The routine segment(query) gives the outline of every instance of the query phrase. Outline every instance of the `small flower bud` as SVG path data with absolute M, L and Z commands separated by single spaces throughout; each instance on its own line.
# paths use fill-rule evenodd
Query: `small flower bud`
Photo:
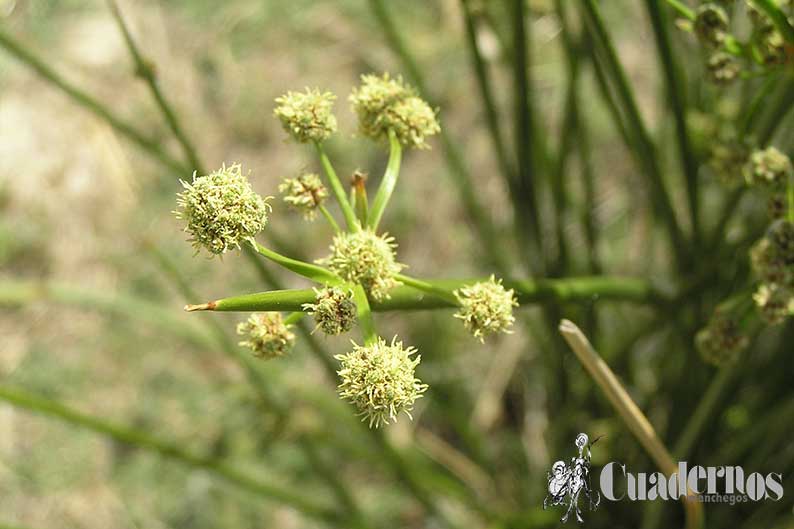
M 284 323 L 281 313 L 273 312 L 252 314 L 245 322 L 238 323 L 237 333 L 248 338 L 238 343 L 241 346 L 250 349 L 257 358 L 270 359 L 283 356 L 290 352 L 295 342 L 295 335 L 289 330 L 292 326 Z
M 761 185 L 769 187 L 773 189 L 781 189 L 786 186 L 789 177 L 792 171 L 792 163 L 788 156 L 787 156 L 774 147 L 769 147 L 762 150 L 758 150 L 754 151 L 744 169 L 746 181 L 750 185 Z
M 488 281 L 478 283 L 458 289 L 454 293 L 460 304 L 460 308 L 454 317 L 461 319 L 468 330 L 483 343 L 486 336 L 499 332 L 510 333 L 509 327 L 514 323 L 515 319 L 512 313 L 512 308 L 518 305 L 512 289 L 507 290 L 502 286 L 501 281 L 492 276 Z
M 401 77 L 392 80 L 387 72 L 381 77 L 374 75 L 362 75 L 362 85 L 353 91 L 349 99 L 358 117 L 360 134 L 375 140 L 384 142 L 388 140 L 388 130 L 393 130 L 399 142 L 405 147 L 428 148 L 424 138 L 437 134 L 440 130 L 435 111 L 423 100 L 417 96 L 415 90 L 404 82 Z
M 718 310 L 714 314 L 705 328 L 698 332 L 695 339 L 696 346 L 704 360 L 709 363 L 718 366 L 727 364 L 735 360 L 738 356 L 749 344 L 749 340 L 743 333 L 737 321 L 731 317 Z
M 728 53 L 718 51 L 710 55 L 707 62 L 707 66 L 709 78 L 714 84 L 721 85 L 727 85 L 736 79 L 741 71 L 741 66 L 734 56 Z
M 376 427 L 396 421 L 398 413 L 405 412 L 409 417 L 415 401 L 427 390 L 428 386 L 415 377 L 415 368 L 420 362 L 420 357 L 410 358 L 417 352 L 413 347 L 403 348 L 402 342 L 397 342 L 395 337 L 389 346 L 381 337 L 374 344 L 362 346 L 353 343 L 353 350 L 347 354 L 334 356 L 341 362 L 341 368 L 338 372 L 342 382 L 338 385 L 340 396 L 357 407 L 363 420 L 368 421 L 370 427 Z
M 176 217 L 188 223 L 184 230 L 190 234 L 190 241 L 197 250 L 203 247 L 214 255 L 222 254 L 233 248 L 239 249 L 241 241 L 256 235 L 266 227 L 270 207 L 266 199 L 254 192 L 247 178 L 243 175 L 239 163 L 228 167 L 224 166 L 219 170 L 205 176 L 196 177 L 194 173 L 192 184 L 181 180 L 184 190 L 177 194 L 177 206 Z
M 363 229 L 353 233 L 340 233 L 335 236 L 330 248 L 331 254 L 326 258 L 319 260 L 318 264 L 326 265 L 335 273 L 347 281 L 361 284 L 364 289 L 377 301 L 389 298 L 389 290 L 401 284 L 395 277 L 405 266 L 396 262 L 394 239 L 386 234 L 380 236 L 368 229 Z
M 280 120 L 285 131 L 299 143 L 322 142 L 337 130 L 337 121 L 332 112 L 333 104 L 336 98 L 332 93 L 307 88 L 304 92 L 294 92 L 290 91 L 276 99 L 277 106 L 274 111 L 275 116 Z
M 283 198 L 284 202 L 294 209 L 303 212 L 304 218 L 311 221 L 316 217 L 316 210 L 327 199 L 329 195 L 328 191 L 317 174 L 313 173 L 305 173 L 295 178 L 285 178 L 279 186 L 279 192 L 283 194 Z
M 794 292 L 789 288 L 773 283 L 766 283 L 760 285 L 753 297 L 763 319 L 770 325 L 776 325 L 782 323 L 786 318 L 794 313 Z
M 717 177 L 726 187 L 733 188 L 744 182 L 744 168 L 748 161 L 751 153 L 751 149 L 747 142 L 735 139 L 719 140 L 712 145 L 708 165 Z
M 712 3 L 705 3 L 698 8 L 695 15 L 696 17 L 693 24 L 693 29 L 700 42 L 705 46 L 712 48 L 717 48 L 721 46 L 724 41 L 727 34 L 729 20 L 726 11 L 721 7 Z
M 312 304 L 308 303 L 303 305 L 302 309 L 313 315 L 318 326 L 326 335 L 338 335 L 348 332 L 354 325 L 357 315 L 357 308 L 352 298 L 352 292 L 335 287 L 327 287 L 321 290 L 315 288 L 316 302 Z

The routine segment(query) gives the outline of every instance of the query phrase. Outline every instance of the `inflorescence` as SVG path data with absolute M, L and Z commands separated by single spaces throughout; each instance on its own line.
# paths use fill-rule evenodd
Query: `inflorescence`
M 289 136 L 299 143 L 313 143 L 319 153 L 330 187 L 344 215 L 348 231 L 343 231 L 323 204 L 331 194 L 319 175 L 309 172 L 282 181 L 278 188 L 286 205 L 313 221 L 320 210 L 335 232 L 328 256 L 315 265 L 283 256 L 258 244 L 254 238 L 267 226 L 270 207 L 266 199 L 255 193 L 238 163 L 204 176 L 194 176 L 191 183 L 183 182 L 184 190 L 178 194 L 177 217 L 185 222 L 192 244 L 217 256 L 248 242 L 257 253 L 317 283 L 314 302 L 301 305 L 302 312 L 313 315 L 317 328 L 330 337 L 348 332 L 360 321 L 366 345 L 353 344 L 352 351 L 334 357 L 341 362 L 339 395 L 352 403 L 372 428 L 395 421 L 402 412 L 409 416 L 415 402 L 429 388 L 414 375 L 421 358 L 413 347 L 406 347 L 395 337 L 389 344 L 376 333 L 369 303 L 389 299 L 391 290 L 402 284 L 400 275 L 405 266 L 397 261 L 395 238 L 376 232 L 377 221 L 367 218 L 365 177 L 358 172 L 353 176 L 354 196 L 363 200 L 353 207 L 321 146 L 337 129 L 337 120 L 333 113 L 334 95 L 315 88 L 278 97 L 274 113 Z M 427 139 L 440 131 L 436 113 L 401 77 L 363 75 L 361 87 L 355 89 L 349 99 L 358 118 L 359 133 L 381 144 L 388 144 L 392 156 L 400 156 L 401 147 L 427 148 Z M 468 285 L 454 292 L 459 309 L 454 317 L 462 319 L 467 329 L 479 340 L 498 332 L 508 333 L 514 321 L 512 310 L 517 304 L 512 290 L 507 290 L 493 276 L 487 281 Z M 257 358 L 270 359 L 287 355 L 296 343 L 291 324 L 302 316 L 301 312 L 286 318 L 276 312 L 256 312 L 236 327 L 243 339 L 238 344 L 250 350 Z M 432 284 L 401 278 L 422 292 L 439 295 Z M 189 310 L 214 310 L 221 301 L 195 306 Z M 233 311 L 250 302 L 251 296 L 242 296 Z M 390 188 L 381 195 L 388 199 Z
M 203 247 L 213 255 L 220 255 L 231 249 L 240 249 L 240 244 L 243 240 L 253 237 L 263 230 L 267 224 L 270 207 L 266 199 L 254 192 L 246 176 L 243 175 L 240 164 L 234 164 L 204 176 L 193 176 L 192 183 L 181 181 L 184 190 L 178 194 L 176 217 L 186 222 L 185 232 L 190 234 L 190 241 L 197 251 Z
M 405 348 L 395 337 L 389 345 L 383 338 L 378 338 L 373 344 L 360 346 L 354 343 L 352 351 L 346 354 L 334 356 L 342 364 L 338 373 L 341 379 L 339 389 L 341 397 L 354 404 L 362 417 L 370 426 L 379 427 L 397 419 L 397 414 L 404 412 L 409 416 L 415 402 L 429 387 L 415 376 L 415 369 L 420 361 L 420 356 L 413 356 L 417 351 L 412 347 Z

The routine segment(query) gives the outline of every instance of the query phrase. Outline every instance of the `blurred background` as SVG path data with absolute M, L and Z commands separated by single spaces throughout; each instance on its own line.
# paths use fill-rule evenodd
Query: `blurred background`
M 255 366 L 271 400 L 258 398 L 235 357 L 234 314 L 185 314 L 182 305 L 241 293 L 307 285 L 267 263 L 268 282 L 244 255 L 228 254 L 221 260 L 195 256 L 173 214 L 176 193 L 193 170 L 137 69 L 108 4 L 99 0 L 0 0 L 0 379 L 4 384 L 157 438 L 203 458 L 199 464 L 182 460 L 6 403 L 0 405 L 0 525 L 40 528 L 175 528 L 353 527 L 348 520 L 319 520 L 266 493 L 258 494 L 212 466 L 217 462 L 348 512 L 344 497 L 364 513 L 362 527 L 555 527 L 561 512 L 541 510 L 549 463 L 573 456 L 575 434 L 605 435 L 593 451 L 595 467 L 617 458 L 637 471 L 654 472 L 653 464 L 556 333 L 558 318 L 568 316 L 583 327 L 670 448 L 688 431 L 688 462 L 744 466 L 748 471 L 792 473 L 794 447 L 788 435 L 793 418 L 789 324 L 760 333 L 740 366 L 726 372 L 702 362 L 691 340 L 718 303 L 748 281 L 747 247 L 764 231 L 766 208 L 764 198 L 749 196 L 735 203 L 723 237 L 678 264 L 651 205 L 656 192 L 645 177 L 647 156 L 615 89 L 592 65 L 594 47 L 578 1 L 432 1 L 118 0 L 126 25 L 206 170 L 240 161 L 261 195 L 276 195 L 280 178 L 319 168 L 310 149 L 288 142 L 272 114 L 275 96 L 309 86 L 334 91 L 340 132 L 327 146 L 341 177 L 363 169 L 375 189 L 389 153 L 358 136 L 346 98 L 363 73 L 387 71 L 413 82 L 438 109 L 445 136 L 431 140 L 432 150 L 407 152 L 399 185 L 382 225 L 399 243 L 398 255 L 413 276 L 435 278 L 609 275 L 639 278 L 670 296 L 683 291 L 675 310 L 641 302 L 591 299 L 521 308 L 515 334 L 479 344 L 445 311 L 377 314 L 380 334 L 399 337 L 422 352 L 418 376 L 431 387 L 413 415 L 375 435 L 367 433 L 349 407 L 335 396 L 336 381 L 320 358 L 346 351 L 350 337 L 300 336 L 294 355 Z M 687 237 L 691 230 L 672 114 L 646 3 L 614 0 L 599 7 L 656 152 L 657 162 Z M 692 36 L 676 28 L 672 10 L 659 4 L 687 94 L 686 121 L 696 164 L 704 163 L 710 142 L 768 81 L 754 78 L 726 90 L 706 84 L 702 56 Z M 265 242 L 288 254 L 312 260 L 325 255 L 332 234 L 324 223 L 306 223 L 277 198 Z M 589 527 L 682 526 L 684 512 L 676 502 L 608 503 L 585 515 Z M 706 506 L 707 527 L 794 527 L 789 492 L 780 502 Z M 702 165 L 697 179 L 704 230 L 714 227 L 731 193 Z M 534 203 L 504 175 L 531 169 L 536 179 Z M 96 112 L 98 104 L 142 134 L 144 147 Z M 487 68 L 494 117 L 484 107 L 477 67 Z M 781 149 L 791 148 L 784 104 L 774 138 Z M 526 243 L 533 211 L 539 216 L 538 238 Z

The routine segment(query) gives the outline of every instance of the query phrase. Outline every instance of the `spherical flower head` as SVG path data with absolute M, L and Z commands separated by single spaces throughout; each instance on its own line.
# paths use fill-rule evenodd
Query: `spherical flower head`
M 496 280 L 492 275 L 489 280 L 460 288 L 454 292 L 460 306 L 459 311 L 453 316 L 462 320 L 467 330 L 482 342 L 489 335 L 499 332 L 510 333 L 510 328 L 514 322 L 513 307 L 518 305 L 512 289 L 508 290 L 503 287 L 500 280 Z
M 281 357 L 290 352 L 295 342 L 295 336 L 290 330 L 291 326 L 284 323 L 281 313 L 273 312 L 252 314 L 245 322 L 238 323 L 237 333 L 247 338 L 239 342 L 240 346 L 250 349 L 257 358 L 268 359 Z
M 277 106 L 274 111 L 275 116 L 280 120 L 285 131 L 294 139 L 300 143 L 317 142 L 322 142 L 337 130 L 337 121 L 332 112 L 334 102 L 336 98 L 332 93 L 306 88 L 304 92 L 294 92 L 290 91 L 276 99 Z
M 419 148 L 427 148 L 426 138 L 441 132 L 435 110 L 417 95 L 414 89 L 403 81 L 401 77 L 391 78 L 387 72 L 381 77 L 374 75 L 363 75 L 361 86 L 353 90 L 349 99 L 358 118 L 360 134 L 377 141 L 387 142 L 389 130 L 393 131 L 398 141 L 404 146 Z
M 284 202 L 294 209 L 302 212 L 304 216 L 307 220 L 314 220 L 317 210 L 329 196 L 328 191 L 317 174 L 313 173 L 305 173 L 295 178 L 285 178 L 279 186 L 279 192 L 282 193 Z
M 353 233 L 340 233 L 335 236 L 330 247 L 331 254 L 326 258 L 319 260 L 318 263 L 325 265 L 338 275 L 347 281 L 360 284 L 374 300 L 379 301 L 389 298 L 389 291 L 400 283 L 394 276 L 400 273 L 404 266 L 396 261 L 395 251 L 396 245 L 393 238 L 386 234 L 378 235 L 369 229 L 362 229 Z
M 794 292 L 789 288 L 773 283 L 764 283 L 759 286 L 758 290 L 754 293 L 753 298 L 758 308 L 763 319 L 770 325 L 776 325 L 781 323 L 788 317 L 794 314 Z
M 181 181 L 184 190 L 177 194 L 177 209 L 175 213 L 178 219 L 185 220 L 187 224 L 184 231 L 190 234 L 189 240 L 197 250 L 203 247 L 213 255 L 220 255 L 231 249 L 239 249 L 241 241 L 253 237 L 263 230 L 267 224 L 270 207 L 266 199 L 254 192 L 246 176 L 243 175 L 240 164 L 235 164 L 228 167 L 224 166 L 219 170 L 205 176 L 193 177 L 192 183 Z
M 726 187 L 733 188 L 744 182 L 744 168 L 750 157 L 752 150 L 746 141 L 735 139 L 718 140 L 711 146 L 708 164 L 711 169 L 717 177 Z
M 716 311 L 705 328 L 698 332 L 695 339 L 696 346 L 705 362 L 715 365 L 720 366 L 734 361 L 738 356 L 748 345 L 749 341 L 736 320 L 720 311 Z
M 308 303 L 303 305 L 303 309 L 314 316 L 318 328 L 328 335 L 338 335 L 348 332 L 354 325 L 357 315 L 357 308 L 352 298 L 352 291 L 334 287 L 327 287 L 323 289 L 315 289 L 316 299 L 314 304 Z
M 711 54 L 708 59 L 707 64 L 707 69 L 709 78 L 714 84 L 723 86 L 728 84 L 735 80 L 741 71 L 740 63 L 729 53 L 719 51 Z
M 370 427 L 376 427 L 396 421 L 398 413 L 404 412 L 409 416 L 415 402 L 429 387 L 415 376 L 415 368 L 420 362 L 420 356 L 412 357 L 417 351 L 412 347 L 404 348 L 402 342 L 398 342 L 395 337 L 390 344 L 381 338 L 371 345 L 359 346 L 353 342 L 353 350 L 347 354 L 334 356 L 341 362 L 341 368 L 338 372 L 341 381 L 338 387 L 340 396 L 357 407 L 363 420 L 368 422 Z
M 744 169 L 746 181 L 750 185 L 759 185 L 776 190 L 784 188 L 792 172 L 792 163 L 788 156 L 787 156 L 774 147 L 769 147 L 762 150 L 757 150 L 752 153 Z
M 728 15 L 722 7 L 712 3 L 706 3 L 697 8 L 693 25 L 694 32 L 702 44 L 711 48 L 717 48 L 721 46 L 726 37 L 729 23 Z

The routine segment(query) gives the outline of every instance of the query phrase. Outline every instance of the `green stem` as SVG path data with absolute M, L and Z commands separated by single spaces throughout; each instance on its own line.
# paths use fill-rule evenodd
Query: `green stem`
M 249 239 L 248 241 L 252 248 L 261 255 L 295 273 L 321 284 L 335 284 L 341 282 L 340 278 L 330 271 L 322 267 L 284 256 L 259 244 L 253 239 Z
M 789 223 L 794 223 L 794 175 L 790 171 L 787 183 L 787 219 Z
M 127 445 L 158 454 L 166 458 L 174 460 L 193 468 L 205 470 L 242 489 L 290 506 L 307 516 L 326 522 L 335 522 L 337 518 L 336 510 L 305 497 L 301 492 L 263 482 L 220 461 L 190 452 L 173 443 L 133 429 L 111 423 L 103 419 L 79 412 L 54 401 L 9 386 L 0 386 L 0 399 L 15 406 L 50 417 L 59 419 L 67 423 L 99 433 Z
M 446 128 L 442 127 L 440 136 L 449 172 L 460 195 L 463 209 L 472 221 L 483 249 L 483 255 L 502 275 L 510 269 L 505 253 L 500 244 L 501 237 L 498 230 L 494 225 L 488 212 L 480 200 L 480 196 L 460 151 L 448 133 Z M 430 96 L 423 76 L 414 57 L 410 53 L 403 38 L 400 34 L 398 28 L 386 7 L 384 0 L 369 0 L 369 4 L 389 46 L 400 60 L 405 71 L 422 96 L 432 104 L 434 98 Z
M 537 198 L 535 152 L 536 139 L 533 134 L 533 112 L 529 74 L 530 65 L 529 40 L 525 21 L 526 13 L 526 4 L 524 0 L 510 0 L 512 10 L 514 59 L 513 64 L 513 95 L 514 103 L 516 164 L 517 170 L 515 186 L 515 194 L 518 200 L 514 200 L 517 217 L 524 225 L 520 230 L 526 243 L 525 250 L 525 258 L 530 266 L 530 270 L 536 273 L 542 272 L 544 264 L 540 256 L 544 255 Z
M 424 281 L 400 274 L 398 274 L 395 278 L 406 285 L 413 288 L 437 297 L 451 303 L 455 306 L 459 305 L 457 298 L 451 290 Z
M 630 135 L 637 140 L 628 145 L 637 158 L 637 162 L 644 170 L 651 186 L 652 204 L 664 223 L 668 233 L 679 267 L 685 269 L 689 259 L 688 249 L 676 217 L 670 196 L 663 180 L 655 146 L 644 124 L 634 95 L 625 72 L 619 61 L 617 53 L 595 0 L 583 0 L 582 4 L 586 20 L 594 41 L 601 53 L 607 72 L 611 76 L 619 99 L 625 112 Z
M 400 169 L 402 153 L 402 148 L 393 130 L 389 129 L 389 134 L 390 152 L 387 167 L 375 197 L 369 213 L 368 223 L 373 231 L 377 231 L 378 226 L 392 194 L 396 186 L 398 180 Z
M 297 311 L 292 313 L 284 319 L 284 324 L 291 325 L 295 324 L 301 320 L 306 314 L 305 312 Z
M 794 30 L 785 13 L 780 8 L 774 0 L 752 0 L 753 4 L 766 13 L 788 44 L 794 44 Z
M 369 345 L 374 344 L 378 337 L 375 327 L 374 321 L 366 292 L 360 284 L 353 285 L 353 295 L 357 308 L 357 317 L 363 336 L 365 344 Z
M 188 161 L 194 170 L 201 174 L 205 172 L 196 154 L 196 150 L 183 130 L 175 112 L 164 96 L 159 86 L 154 67 L 148 61 L 144 59 L 134 40 L 115 0 L 107 0 L 108 6 L 122 33 L 129 52 L 135 64 L 136 72 L 146 83 L 152 96 L 164 117 L 167 123 L 183 150 Z
M 665 305 L 670 303 L 669 299 L 661 294 L 647 282 L 642 279 L 602 276 L 555 279 L 527 280 L 503 280 L 505 288 L 513 289 L 520 305 L 543 303 L 584 302 L 589 303 L 606 300 Z M 367 304 L 376 312 L 453 308 L 458 306 L 454 291 L 464 286 L 487 280 L 486 278 L 462 280 L 421 280 L 399 275 L 400 280 L 407 281 L 406 285 L 393 288 L 389 293 L 390 298 L 379 301 L 372 300 Z M 301 311 L 303 303 L 313 303 L 316 294 L 310 289 L 300 290 L 281 290 L 256 293 L 226 298 L 199 305 L 189 305 L 186 310 L 193 311 L 211 310 L 218 311 Z
M 331 214 L 325 206 L 321 204 L 319 207 L 319 209 L 330 225 L 336 234 L 340 233 L 342 231 L 339 225 Z
M 686 122 L 686 104 L 685 81 L 682 76 L 682 70 L 676 62 L 674 53 L 670 41 L 666 16 L 658 0 L 646 0 L 646 5 L 653 29 L 667 94 L 675 123 L 677 145 L 685 178 L 693 240 L 695 248 L 699 247 L 700 234 L 698 164 L 693 151 Z
M 190 172 L 185 166 L 172 157 L 160 146 L 159 142 L 149 138 L 114 113 L 107 107 L 80 89 L 68 82 L 40 59 L 31 53 L 21 44 L 0 28 L 0 45 L 22 62 L 32 69 L 45 80 L 62 91 L 79 105 L 103 120 L 116 131 L 127 138 L 157 159 L 172 171 L 181 174 L 185 174 Z
M 490 78 L 485 60 L 480 50 L 477 38 L 477 29 L 475 23 L 475 16 L 472 11 L 471 0 L 461 0 L 466 34 L 466 41 L 476 78 L 490 136 L 503 179 L 510 186 L 515 177 L 515 172 L 511 165 L 503 136 L 499 125 L 500 121 L 494 97 Z
M 328 178 L 330 185 L 344 216 L 349 230 L 352 231 L 358 231 L 360 227 L 355 214 L 348 200 L 343 187 L 321 143 L 315 142 L 314 144 L 321 162 L 321 164 Z
M 695 12 L 690 8 L 678 0 L 666 0 L 667 4 L 671 6 L 679 15 L 690 21 L 694 21 L 696 17 Z

